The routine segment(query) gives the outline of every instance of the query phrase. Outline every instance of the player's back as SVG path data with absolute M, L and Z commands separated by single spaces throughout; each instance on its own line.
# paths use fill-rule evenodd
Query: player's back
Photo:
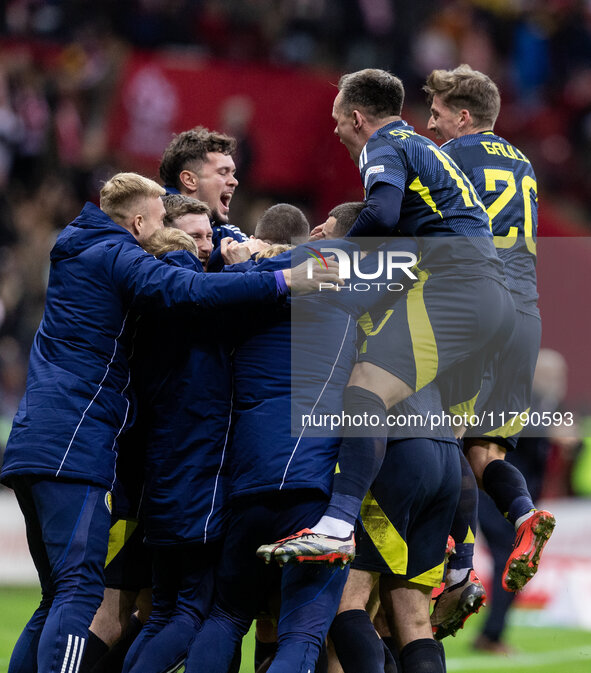
M 367 193 L 375 183 L 384 182 L 398 187 L 403 193 L 400 217 L 394 234 L 419 237 L 421 252 L 421 268 L 427 268 L 432 273 L 448 273 L 454 275 L 482 275 L 502 279 L 502 268 L 494 248 L 487 213 L 471 182 L 449 156 L 430 140 L 416 133 L 411 127 L 400 121 L 385 125 L 370 138 L 360 156 L 360 172 Z
M 490 131 L 482 133 L 469 134 L 452 140 L 444 145 L 445 149 L 471 180 L 485 206 L 490 217 L 495 247 L 505 267 L 505 275 L 517 308 L 527 313 L 538 315 L 536 278 L 537 198 L 536 176 L 530 162 L 524 154 L 503 138 Z

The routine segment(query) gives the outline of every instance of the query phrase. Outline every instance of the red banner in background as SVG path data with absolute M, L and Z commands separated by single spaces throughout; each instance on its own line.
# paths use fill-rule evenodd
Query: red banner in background
M 123 168 L 139 170 L 156 177 L 160 156 L 174 134 L 199 124 L 237 136 L 253 153 L 248 175 L 237 175 L 253 191 L 297 196 L 309 200 L 321 214 L 344 200 L 357 200 L 363 197 L 357 169 L 333 133 L 334 125 L 331 114 L 339 74 L 301 72 L 265 66 L 206 62 L 176 55 L 135 53 L 130 58 L 122 75 L 109 121 L 109 144 Z

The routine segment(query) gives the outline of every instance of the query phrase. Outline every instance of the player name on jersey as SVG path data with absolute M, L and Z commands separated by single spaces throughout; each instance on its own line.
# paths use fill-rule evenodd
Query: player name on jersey
M 488 154 L 491 154 L 501 156 L 519 161 L 525 162 L 529 164 L 530 162 L 526 156 L 518 149 L 507 143 L 485 141 L 481 141 L 481 144 Z

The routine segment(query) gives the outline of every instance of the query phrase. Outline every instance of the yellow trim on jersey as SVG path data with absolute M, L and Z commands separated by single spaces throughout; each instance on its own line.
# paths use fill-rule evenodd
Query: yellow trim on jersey
M 369 335 L 374 325 L 371 317 L 369 312 L 364 313 L 358 320 L 358 324 L 365 334 L 365 335 Z
M 414 583 L 434 587 L 439 587 L 443 579 L 444 567 L 445 563 L 443 560 L 440 564 L 413 578 L 408 578 L 408 581 Z
M 429 188 L 423 185 L 420 180 L 418 175 L 409 186 L 409 189 L 416 192 L 435 213 L 439 214 L 443 220 L 443 216 L 441 212 L 437 207 L 431 195 Z
M 442 164 L 445 169 L 454 181 L 460 190 L 465 206 L 469 208 L 475 205 L 470 197 L 475 195 L 474 191 L 466 183 L 454 167 L 450 162 L 450 158 L 438 148 L 428 144 L 428 149 L 432 151 Z M 484 206 L 476 196 L 475 202 L 484 208 Z
M 109 532 L 108 551 L 105 563 L 105 567 L 108 566 L 115 556 L 119 553 L 134 531 L 137 528 L 138 522 L 133 520 L 119 519 L 111 527 Z
M 520 415 L 516 415 L 510 414 L 510 418 L 504 425 L 500 427 L 485 433 L 484 436 L 497 436 L 507 438 L 518 434 L 523 428 L 525 424 L 521 421 Z M 520 413 L 529 414 L 530 408 L 529 406 L 525 411 Z
M 434 380 L 438 370 L 438 355 L 436 341 L 424 301 L 423 289 L 426 281 L 430 275 L 428 271 L 418 271 L 418 280 L 408 293 L 407 298 L 407 317 L 415 362 L 416 375 L 415 390 L 419 390 Z
M 373 336 L 378 334 L 382 329 L 393 313 L 393 309 L 388 309 L 385 313 L 383 317 L 376 327 L 371 331 L 365 333 L 369 336 Z M 363 343 L 359 351 L 361 355 L 362 354 L 367 352 L 367 338 Z M 370 321 L 369 314 L 366 314 Z
M 524 204 L 524 232 L 527 249 L 533 255 L 537 255 L 537 245 L 533 238 L 533 228 L 532 209 L 530 195 L 530 191 L 534 190 L 535 196 L 535 201 L 538 202 L 537 193 L 537 182 L 530 176 L 526 175 L 522 180 L 522 188 Z
M 463 541 L 464 544 L 474 544 L 475 542 L 475 536 L 470 526 L 468 528 L 467 534 L 464 540 Z
M 451 406 L 449 410 L 452 415 L 472 416 L 474 412 L 476 401 L 480 392 L 480 389 L 473 398 L 464 402 Z
M 518 236 L 517 231 L 517 227 L 511 226 L 509 232 L 505 235 L 497 235 L 493 236 L 495 248 L 500 249 L 509 249 L 516 243 Z
M 408 566 L 408 548 L 406 543 L 389 520 L 369 490 L 362 503 L 361 516 L 364 527 L 383 559 L 394 574 L 405 574 Z
M 373 336 L 378 334 L 382 329 L 393 313 L 393 309 L 389 309 L 385 312 L 384 316 L 378 324 L 376 328 L 370 332 L 369 331 L 369 336 Z

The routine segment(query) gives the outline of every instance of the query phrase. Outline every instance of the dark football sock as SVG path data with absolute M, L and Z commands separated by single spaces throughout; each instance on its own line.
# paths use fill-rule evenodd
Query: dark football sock
M 84 651 L 83 657 L 79 669 L 79 673 L 89 673 L 95 665 L 109 650 L 109 646 L 101 639 L 89 630 L 88 633 L 88 637 Z
M 444 673 L 444 669 L 441 657 L 441 651 L 439 646 L 434 639 L 424 638 L 409 642 L 400 652 L 401 669 L 401 673 Z
M 91 673 L 119 673 L 122 669 L 124 660 L 127 653 L 133 642 L 141 630 L 142 626 L 142 622 L 134 615 L 132 615 L 128 626 L 121 638 L 99 659 L 91 669 Z
M 358 515 L 364 497 L 379 471 L 385 455 L 387 435 L 386 420 L 386 408 L 380 397 L 365 389 L 357 386 L 349 386 L 344 392 L 344 411 L 346 419 L 350 419 L 343 429 L 345 435 L 339 450 L 338 462 L 339 470 L 335 476 L 333 488 L 334 495 L 324 515 L 344 520 L 353 525 Z
M 444 673 L 447 673 L 446 660 L 445 651 L 444 646 L 442 641 L 435 641 L 439 649 Z
M 450 533 L 454 539 L 456 552 L 449 558 L 448 567 L 452 569 L 473 568 L 474 536 L 476 531 L 478 514 L 478 486 L 473 472 L 468 461 L 461 451 L 460 453 L 462 476 L 460 498 L 456 510 Z
M 499 510 L 511 523 L 515 524 L 516 520 L 535 507 L 529 493 L 524 477 L 516 467 L 504 460 L 498 459 L 488 464 L 484 470 L 482 478 L 483 488 L 490 496 Z
M 396 661 L 389 647 L 384 643 L 382 638 L 382 645 L 384 652 L 385 661 L 384 666 L 384 673 L 398 673 L 399 669 Z
M 357 673 L 361 671 L 383 671 L 385 660 L 383 645 L 371 621 L 369 614 L 364 610 L 351 610 L 340 613 L 336 616 L 330 629 L 330 635 L 340 662 L 345 673 Z
M 385 650 L 387 650 L 390 655 L 386 654 L 386 658 L 385 673 L 391 673 L 389 666 L 389 662 L 393 660 L 393 673 L 400 672 L 401 668 L 398 649 L 394 639 L 392 636 L 383 636 L 382 640 Z

